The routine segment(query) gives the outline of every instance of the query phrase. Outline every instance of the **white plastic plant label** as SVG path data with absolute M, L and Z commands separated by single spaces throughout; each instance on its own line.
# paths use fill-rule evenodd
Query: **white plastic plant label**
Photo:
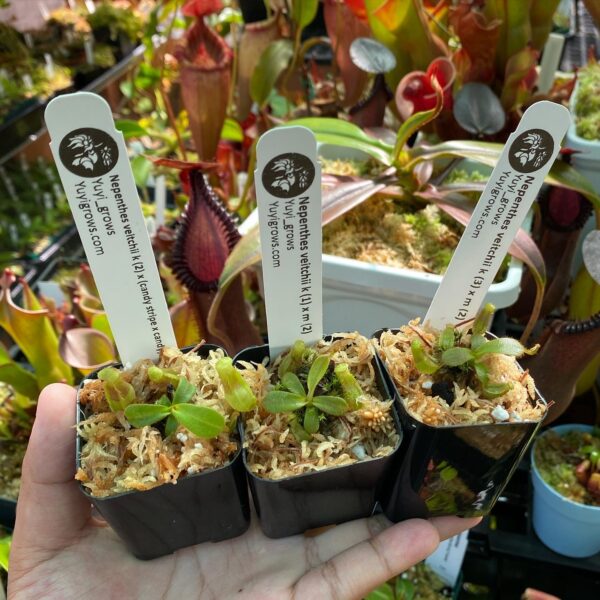
M 560 149 L 560 144 L 571 122 L 569 111 L 561 105 L 547 101 L 542 101 L 534 104 L 525 112 L 516 131 L 511 134 L 466 227 L 425 318 L 425 323 L 436 329 L 441 329 L 448 324 L 457 324 L 475 317 L 512 243 Z
M 322 243 L 321 220 L 321 170 L 317 158 L 317 147 L 315 138 L 311 131 L 303 127 L 280 127 L 265 133 L 257 144 L 257 165 L 255 177 L 262 256 L 262 267 L 270 353 L 272 359 L 298 340 L 311 344 L 322 338 Z
M 436 551 L 427 558 L 425 562 L 442 580 L 447 585 L 453 588 L 456 586 L 462 566 L 468 543 L 468 532 L 463 532 L 458 535 L 441 542 Z
M 175 346 L 176 342 L 157 267 L 141 208 L 123 137 L 115 128 L 110 108 L 103 98 L 91 93 L 82 92 L 60 96 L 50 102 L 45 113 L 46 124 L 52 141 L 50 145 L 75 222 L 113 332 L 121 360 L 125 363 L 132 363 L 139 359 L 155 357 L 163 346 Z

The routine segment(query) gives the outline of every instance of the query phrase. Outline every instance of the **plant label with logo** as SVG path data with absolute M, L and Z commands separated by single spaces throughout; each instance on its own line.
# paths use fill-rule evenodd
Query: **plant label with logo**
M 142 212 L 123 136 L 115 128 L 110 108 L 104 99 L 92 93 L 82 92 L 58 97 L 50 102 L 44 115 L 51 139 L 51 148 L 74 219 L 112 329 L 121 360 L 126 364 L 142 358 L 157 356 L 161 346 L 175 346 L 176 342 L 157 267 Z
M 569 111 L 561 105 L 547 101 L 542 101 L 534 104 L 525 112 L 516 130 L 511 134 L 476 206 L 472 216 L 461 238 L 425 318 L 425 323 L 434 328 L 441 330 L 448 324 L 457 324 L 475 318 L 516 234 L 532 205 L 559 151 L 561 142 L 571 122 Z
M 322 243 L 321 220 L 321 169 L 317 159 L 317 146 L 314 134 L 303 126 L 272 129 L 261 137 L 257 146 L 257 166 L 255 174 L 262 256 L 262 268 L 270 353 L 272 360 L 299 339 L 310 345 L 322 338 Z

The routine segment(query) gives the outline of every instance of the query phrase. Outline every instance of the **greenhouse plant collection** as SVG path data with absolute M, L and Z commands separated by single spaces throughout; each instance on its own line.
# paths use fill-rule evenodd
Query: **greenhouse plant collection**
M 600 0 L 0 0 L 0 600 L 153 598 L 344 600 L 584 600 L 600 598 Z

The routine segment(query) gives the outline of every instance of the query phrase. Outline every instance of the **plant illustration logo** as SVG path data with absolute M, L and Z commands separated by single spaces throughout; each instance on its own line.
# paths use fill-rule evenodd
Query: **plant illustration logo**
M 315 167 L 311 160 L 305 155 L 298 153 L 286 153 L 277 156 L 269 161 L 265 167 L 262 174 L 262 183 L 266 190 L 274 196 L 281 198 L 290 198 L 298 196 L 307 190 L 311 185 L 315 176 Z
M 554 143 L 552 137 L 547 131 L 540 129 L 530 129 L 519 135 L 512 144 L 509 151 L 509 161 L 512 168 L 521 173 L 531 173 L 538 170 L 548 163 L 553 153 L 554 147 Z
M 64 166 L 71 172 L 78 176 L 91 178 L 102 176 L 111 171 L 118 161 L 118 146 L 114 139 L 104 131 L 94 128 L 79 128 L 66 135 L 61 142 L 59 149 L 60 158 Z

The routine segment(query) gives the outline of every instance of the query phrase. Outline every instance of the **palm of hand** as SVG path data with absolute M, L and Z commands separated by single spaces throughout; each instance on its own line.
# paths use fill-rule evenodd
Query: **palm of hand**
M 40 395 L 36 422 L 25 461 L 9 574 L 9 598 L 23 600 L 43 598 L 67 600 L 83 597 L 87 600 L 121 598 L 230 598 L 271 600 L 327 598 L 360 599 L 378 585 L 422 559 L 434 550 L 440 540 L 474 525 L 478 521 L 446 517 L 429 521 L 413 520 L 390 527 L 384 516 L 365 519 L 335 527 L 315 537 L 298 536 L 276 540 L 265 538 L 254 521 L 248 532 L 239 538 L 214 544 L 202 544 L 150 562 L 139 561 L 130 555 L 112 530 L 92 518 L 90 507 L 73 478 L 75 392 L 66 386 L 53 384 Z

